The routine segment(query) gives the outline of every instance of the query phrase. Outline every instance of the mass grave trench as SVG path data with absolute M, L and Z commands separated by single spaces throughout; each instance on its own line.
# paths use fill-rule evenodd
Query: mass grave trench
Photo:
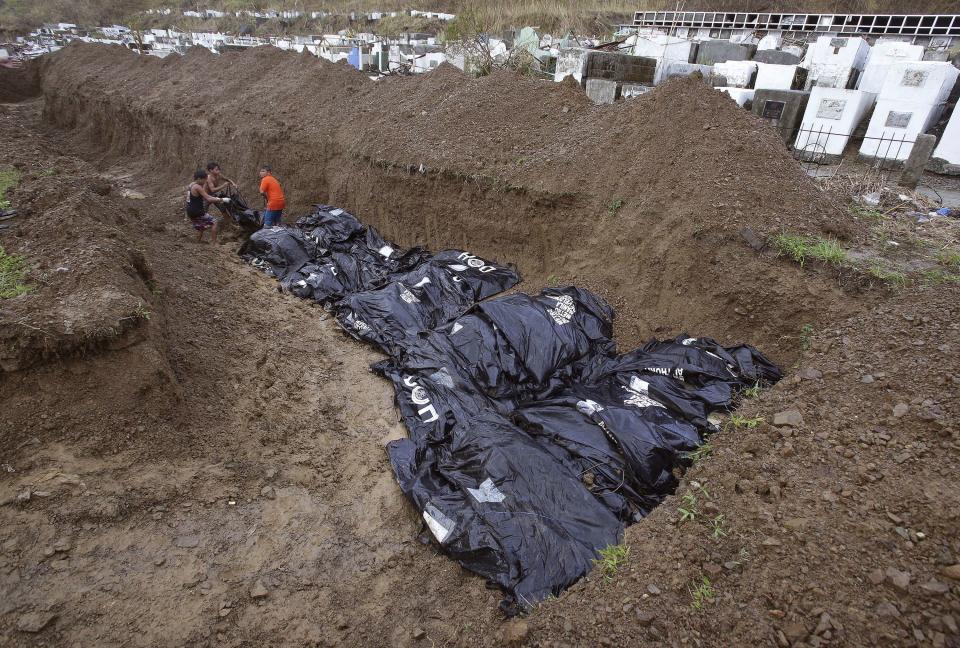
M 673 340 L 653 340 L 633 351 L 619 355 L 613 337 L 614 309 L 594 293 L 574 286 L 546 288 L 535 296 L 509 291 L 521 281 L 516 269 L 459 249 L 432 253 L 422 247 L 402 248 L 342 209 L 318 204 L 313 213 L 298 219 L 294 227 L 273 227 L 255 232 L 239 251 L 244 258 L 279 281 L 281 289 L 324 306 L 348 334 L 377 346 L 387 357 L 370 368 L 393 383 L 396 403 L 409 437 L 389 442 L 386 449 L 399 487 L 421 515 L 426 532 L 444 553 L 505 591 L 501 607 L 508 615 L 522 612 L 547 597 L 557 595 L 589 572 L 600 557 L 622 542 L 624 528 L 645 516 L 678 486 L 675 471 L 685 466 L 708 434 L 721 430 L 711 415 L 734 409 L 743 390 L 776 382 L 783 375 L 762 353 L 748 345 L 724 347 L 712 339 L 682 335 Z

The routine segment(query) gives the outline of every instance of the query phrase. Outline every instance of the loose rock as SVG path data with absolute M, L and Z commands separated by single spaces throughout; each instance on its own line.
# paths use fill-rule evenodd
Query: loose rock
M 788 410 L 775 414 L 773 424 L 775 426 L 779 426 L 800 427 L 805 423 L 800 412 L 796 410 Z
M 35 612 L 22 615 L 17 621 L 17 626 L 18 630 L 28 633 L 38 633 L 56 619 L 57 615 L 49 612 Z
M 516 648 L 522 645 L 526 639 L 529 632 L 529 628 L 528 623 L 524 620 L 516 620 L 506 624 L 503 631 L 503 642 L 507 647 Z
M 960 581 L 960 564 L 955 564 L 941 569 L 941 574 L 951 579 Z
M 174 539 L 173 544 L 178 547 L 183 548 L 194 548 L 199 546 L 200 540 L 198 535 L 187 535 L 185 536 L 180 536 Z
M 269 593 L 263 583 L 258 579 L 250 590 L 249 594 L 252 599 L 262 599 L 267 597 Z
M 886 577 L 890 580 L 894 587 L 902 591 L 906 591 L 907 590 L 911 580 L 911 575 L 907 572 L 899 570 L 893 567 L 888 567 L 885 573 Z

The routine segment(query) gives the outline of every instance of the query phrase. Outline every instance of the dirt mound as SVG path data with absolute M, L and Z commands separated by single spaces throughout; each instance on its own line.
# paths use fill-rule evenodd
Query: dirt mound
M 20 174 L 19 186 L 9 196 L 18 213 L 0 232 L 0 243 L 7 253 L 24 257 L 29 269 L 24 281 L 30 292 L 3 301 L 0 311 L 0 383 L 4 415 L 0 421 L 0 451 L 12 458 L 31 444 L 51 436 L 70 444 L 74 451 L 112 452 L 128 444 L 133 429 L 146 439 L 170 438 L 167 407 L 178 402 L 178 392 L 160 331 L 165 321 L 158 301 L 151 267 L 137 241 L 142 234 L 141 214 L 119 195 L 112 182 L 22 125 L 24 115 L 38 110 L 27 102 L 0 113 L 4 136 L 0 142 L 0 161 L 15 165 Z
M 837 219 L 838 213 L 785 150 L 782 141 L 768 125 L 739 107 L 727 96 L 691 79 L 677 79 L 636 100 L 595 107 L 579 88 L 522 78 L 504 71 L 478 79 L 432 76 L 377 85 L 356 101 L 372 118 L 346 142 L 356 152 L 380 159 L 415 159 L 428 166 L 474 174 L 495 175 L 512 184 L 560 194 L 571 192 L 609 195 L 611 200 L 639 197 L 651 208 L 682 212 L 688 222 L 736 230 L 747 224 L 763 230 L 791 227 L 811 231 Z M 383 104 L 395 107 L 392 111 L 376 110 Z
M 780 229 L 821 233 L 825 225 L 843 217 L 831 201 L 800 168 L 785 149 L 782 140 L 768 124 L 738 106 L 726 95 L 690 78 L 678 78 L 658 87 L 656 91 L 594 112 L 580 119 L 575 128 L 576 137 L 546 146 L 537 153 L 532 165 L 540 176 L 553 179 L 557 189 L 569 183 L 594 192 L 611 192 L 618 197 L 642 193 L 646 208 L 675 214 L 690 230 L 706 227 L 713 231 L 737 231 L 746 225 L 763 232 Z M 534 178 L 528 174 L 523 180 L 530 183 Z M 570 164 L 571 154 L 578 162 Z
M 18 126 L 14 116 L 0 115 L 4 125 L 3 157 L 42 160 L 33 164 L 20 162 L 21 183 L 11 196 L 18 215 L 7 223 L 10 227 L 3 231 L 2 242 L 7 252 L 41 260 L 25 277 L 31 292 L 5 301 L 0 317 L 0 371 L 16 371 L 51 357 L 63 357 L 93 350 L 103 344 L 115 347 L 130 344 L 151 308 L 151 272 L 143 256 L 122 228 L 138 218 L 136 212 L 114 199 L 109 182 L 83 169 L 77 160 L 63 156 L 52 156 L 38 145 L 34 134 Z

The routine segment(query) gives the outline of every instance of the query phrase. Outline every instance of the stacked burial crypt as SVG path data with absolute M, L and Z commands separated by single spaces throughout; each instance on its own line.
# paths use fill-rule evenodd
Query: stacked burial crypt
M 506 591 L 501 607 L 512 614 L 565 589 L 590 570 L 601 549 L 621 543 L 624 526 L 642 518 L 677 486 L 674 473 L 717 427 L 707 419 L 711 412 L 731 410 L 741 389 L 777 382 L 781 371 L 751 346 L 722 347 L 712 339 L 681 336 L 673 340 L 654 340 L 628 353 L 618 354 L 612 338 L 613 309 L 598 296 L 577 287 L 549 288 L 534 296 L 516 292 L 491 299 L 521 281 L 514 268 L 455 249 L 432 254 L 423 248 L 402 249 L 342 209 L 321 205 L 291 228 L 275 227 L 254 232 L 240 254 L 278 279 L 283 289 L 329 308 L 345 331 L 380 348 L 388 357 L 371 367 L 393 383 L 400 415 L 408 428 L 409 437 L 389 443 L 387 451 L 400 487 L 421 515 L 425 529 L 445 553 Z

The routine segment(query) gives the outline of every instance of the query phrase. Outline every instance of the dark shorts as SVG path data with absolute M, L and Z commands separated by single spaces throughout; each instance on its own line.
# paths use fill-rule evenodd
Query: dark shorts
M 282 224 L 281 223 L 282 215 L 282 210 L 265 210 L 263 213 L 263 227 L 266 228 Z
M 198 217 L 190 216 L 190 220 L 194 228 L 199 231 L 207 230 L 216 224 L 216 218 L 208 214 L 204 214 Z

